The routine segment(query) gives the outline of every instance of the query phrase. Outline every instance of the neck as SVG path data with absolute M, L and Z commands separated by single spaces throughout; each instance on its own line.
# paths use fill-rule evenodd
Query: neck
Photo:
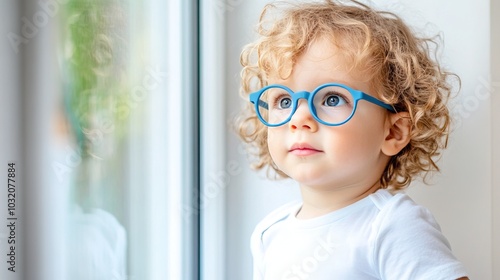
M 300 187 L 303 200 L 303 204 L 302 207 L 297 215 L 297 218 L 302 219 L 308 219 L 317 217 L 342 208 L 352 204 L 364 198 L 380 189 L 380 184 L 378 181 L 368 188 L 352 187 L 346 187 L 332 190 L 330 189 L 318 189 L 318 188 L 301 185 Z

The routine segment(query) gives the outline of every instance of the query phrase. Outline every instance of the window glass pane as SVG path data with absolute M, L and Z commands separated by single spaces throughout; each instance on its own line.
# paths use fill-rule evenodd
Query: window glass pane
M 7 161 L 16 163 L 19 219 L 16 225 L 16 274 L 0 274 L 1 279 L 67 280 L 73 279 L 199 279 L 199 186 L 198 62 L 197 1 L 169 0 L 43 0 L 39 1 L 13 1 L 1 4 L 1 13 L 6 15 L 7 24 L 2 27 L 9 40 L 8 48 L 0 48 L 0 54 L 8 56 L 7 62 L 17 65 L 8 69 L 3 89 L 10 94 L 2 106 L 9 115 L 2 124 L 9 123 L 9 134 L 2 134 L 0 141 L 6 147 L 20 145 L 10 149 Z M 0 206 L 5 210 L 7 199 L 1 199 Z M 0 244 L 2 238 L 7 236 L 0 230 Z
M 125 279 L 127 274 L 128 236 L 125 198 L 127 194 L 127 176 L 121 176 L 127 172 L 126 140 L 129 134 L 128 125 L 130 110 L 126 103 L 130 92 L 129 75 L 130 46 L 129 42 L 130 26 L 129 2 L 116 0 L 104 1 L 69 0 L 62 8 L 63 14 L 61 22 L 61 41 L 63 78 L 63 103 L 69 125 L 68 134 L 73 140 L 74 151 L 79 163 L 72 174 L 67 222 L 67 279 Z
M 196 59 L 186 34 L 192 34 L 193 25 L 183 24 L 194 10 L 186 1 L 69 0 L 60 6 L 62 13 L 60 24 L 60 59 L 64 85 L 61 100 L 62 113 L 59 115 L 67 130 L 63 133 L 69 142 L 77 163 L 69 181 L 70 189 L 66 230 L 67 279 L 182 279 L 189 279 L 196 276 L 196 241 L 194 232 L 197 216 L 185 211 L 187 204 L 195 208 L 192 195 L 195 184 L 195 152 L 191 148 L 196 131 L 195 120 L 196 113 L 192 103 L 196 83 L 193 77 Z

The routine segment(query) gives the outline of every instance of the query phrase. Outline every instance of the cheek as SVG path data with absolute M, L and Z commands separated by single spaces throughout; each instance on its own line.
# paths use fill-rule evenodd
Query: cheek
M 384 111 L 372 104 L 368 104 L 366 102 L 360 103 L 363 107 L 357 109 L 356 113 L 351 121 L 354 126 L 359 129 L 358 133 L 364 135 L 371 135 L 376 136 L 384 133 L 384 128 L 387 115 Z
M 276 128 L 268 128 L 267 139 L 268 149 L 270 154 L 272 158 L 275 163 L 278 158 L 278 154 L 279 148 L 280 139 L 279 135 L 276 130 Z
M 335 143 L 334 148 L 338 153 L 344 155 L 345 159 L 359 160 L 359 157 L 367 157 L 378 156 L 381 151 L 382 145 L 384 138 L 384 127 L 382 118 L 375 117 L 367 118 L 361 116 L 358 118 L 354 118 L 344 126 L 339 127 L 332 140 L 330 143 Z
M 287 133 L 286 130 L 286 126 L 281 126 L 283 127 L 268 128 L 267 141 L 268 146 L 268 150 L 272 160 L 277 167 L 283 172 L 287 173 L 287 169 L 286 160 L 288 152 L 287 147 L 285 143 Z

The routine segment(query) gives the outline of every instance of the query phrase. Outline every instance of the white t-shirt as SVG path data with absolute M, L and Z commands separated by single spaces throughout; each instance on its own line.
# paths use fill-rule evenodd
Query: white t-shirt
M 425 208 L 416 204 L 406 194 L 397 194 L 393 195 L 386 190 L 379 191 L 347 207 L 313 219 L 299 220 L 296 215 L 301 206 L 301 202 L 288 204 L 271 213 L 257 225 L 251 239 L 251 246 L 254 262 L 254 280 L 301 280 L 305 279 L 320 280 L 339 280 L 392 279 L 397 280 L 422 279 L 443 280 L 456 279 L 467 275 L 463 266 L 453 255 L 448 242 L 441 232 L 439 226 L 429 211 Z

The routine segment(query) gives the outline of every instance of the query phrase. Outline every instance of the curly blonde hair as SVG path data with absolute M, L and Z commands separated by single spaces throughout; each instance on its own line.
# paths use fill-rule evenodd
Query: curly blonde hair
M 278 77 L 285 79 L 290 75 L 296 59 L 311 43 L 320 38 L 327 38 L 339 48 L 346 59 L 352 63 L 350 70 L 355 70 L 367 77 L 379 98 L 392 106 L 399 112 L 408 112 L 412 124 L 409 144 L 396 155 L 392 156 L 380 180 L 381 187 L 397 190 L 407 187 L 415 176 L 424 175 L 424 181 L 429 171 L 439 171 L 436 160 L 441 150 L 447 146 L 450 121 L 449 111 L 446 105 L 452 89 L 448 77 L 457 75 L 442 70 L 433 55 L 432 47 L 437 45 L 434 39 L 417 37 L 401 18 L 390 12 L 378 11 L 356 1 L 346 4 L 333 1 L 326 1 L 319 3 L 285 4 L 284 9 L 279 9 L 279 4 L 267 5 L 262 12 L 258 26 L 259 38 L 254 42 L 245 46 L 241 54 L 240 61 L 243 67 L 241 93 L 248 103 L 237 121 L 239 135 L 250 147 L 256 157 L 253 167 L 257 169 L 269 167 L 281 177 L 288 177 L 277 168 L 270 155 L 267 144 L 267 127 L 262 124 L 256 115 L 253 105 L 248 102 L 248 94 L 267 85 L 269 77 Z

